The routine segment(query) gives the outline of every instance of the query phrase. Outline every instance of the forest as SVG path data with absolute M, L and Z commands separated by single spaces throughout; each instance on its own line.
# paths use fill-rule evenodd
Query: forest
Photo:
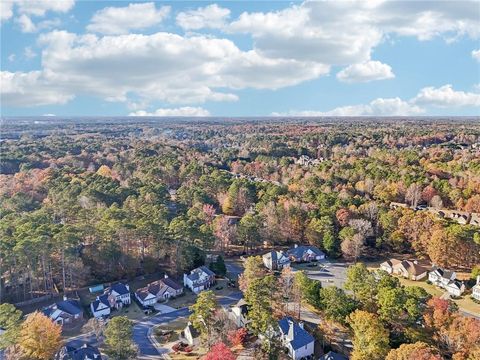
M 204 263 L 207 254 L 258 254 L 266 247 L 308 243 L 318 246 L 330 257 L 348 260 L 373 259 L 391 254 L 409 254 L 413 257 L 427 259 L 440 266 L 469 271 L 480 263 L 480 227 L 437 217 L 430 212 L 417 210 L 419 206 L 462 211 L 471 214 L 480 213 L 480 124 L 475 119 L 461 118 L 453 122 L 449 119 L 327 119 L 321 120 L 225 119 L 193 121 L 173 119 L 86 119 L 3 121 L 1 129 L 0 190 L 0 302 L 19 302 L 51 293 L 69 291 L 93 284 L 129 278 L 162 270 L 178 274 Z M 391 208 L 391 202 L 403 203 L 406 207 Z

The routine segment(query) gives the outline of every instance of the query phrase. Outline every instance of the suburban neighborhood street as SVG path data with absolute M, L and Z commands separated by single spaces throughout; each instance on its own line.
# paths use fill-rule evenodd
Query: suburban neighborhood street
M 162 323 L 168 323 L 182 317 L 190 315 L 189 307 L 185 307 L 168 313 L 160 313 L 151 317 L 147 317 L 143 320 L 136 322 L 133 328 L 133 339 L 139 348 L 139 359 L 146 359 L 166 352 L 166 349 L 158 348 L 149 340 L 149 330 Z M 98 346 L 95 336 L 92 332 L 71 338 L 66 343 L 66 345 L 77 347 L 81 346 L 86 343 L 94 346 Z M 228 306 L 238 301 L 242 297 L 242 293 L 240 291 L 236 291 L 228 296 L 223 296 L 218 299 L 218 303 L 223 306 Z

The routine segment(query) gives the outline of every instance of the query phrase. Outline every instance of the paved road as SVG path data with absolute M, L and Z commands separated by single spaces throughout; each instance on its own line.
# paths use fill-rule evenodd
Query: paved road
M 155 315 L 149 318 L 136 322 L 133 329 L 133 339 L 139 348 L 140 354 L 139 358 L 145 359 L 150 358 L 158 358 L 158 355 L 167 352 L 167 349 L 157 349 L 151 342 L 148 335 L 151 328 L 160 324 L 170 322 L 178 318 L 188 316 L 190 313 L 189 309 L 185 307 L 169 313 Z M 68 346 L 81 347 L 85 342 L 93 346 L 98 346 L 94 333 L 88 333 L 72 338 L 67 341 Z M 221 306 L 230 305 L 238 301 L 242 297 L 242 293 L 240 291 L 236 291 L 227 296 L 221 297 L 218 301 Z

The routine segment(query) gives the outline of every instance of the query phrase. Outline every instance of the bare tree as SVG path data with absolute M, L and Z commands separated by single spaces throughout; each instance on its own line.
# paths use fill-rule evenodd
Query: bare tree
M 405 196 L 405 200 L 410 203 L 411 206 L 416 207 L 421 199 L 422 195 L 422 189 L 421 185 L 416 183 L 412 183 L 407 189 Z

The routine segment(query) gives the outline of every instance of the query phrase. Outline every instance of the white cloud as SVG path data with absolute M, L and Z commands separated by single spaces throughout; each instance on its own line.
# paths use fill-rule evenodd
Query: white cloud
M 37 54 L 33 51 L 31 47 L 27 46 L 29 47 L 25 47 L 24 51 L 24 55 L 27 59 L 31 59 L 37 56 Z
M 75 3 L 75 0 L 50 0 L 46 1 L 36 0 L 4 0 L 0 2 L 0 18 L 2 21 L 10 19 L 14 13 L 14 7 L 16 7 L 17 11 L 20 15 L 37 16 L 45 16 L 46 12 L 50 11 L 54 12 L 65 13 L 72 9 Z
M 75 3 L 75 0 L 50 0 L 46 1 L 36 0 L 12 0 L 18 7 L 18 11 L 23 14 L 38 16 L 44 16 L 47 11 L 65 13 L 72 9 Z
M 390 35 L 414 36 L 420 40 L 426 40 L 438 36 L 443 36 L 450 39 L 465 35 L 478 39 L 480 32 L 479 20 L 480 8 L 477 1 L 421 1 L 377 1 L 309 1 L 278 11 L 249 13 L 245 12 L 228 26 L 228 31 L 251 34 L 255 43 L 255 49 L 266 56 L 314 61 L 332 65 L 346 65 L 362 63 L 370 60 L 372 50 L 384 39 Z
M 372 101 L 368 104 L 364 104 L 338 107 L 332 110 L 324 112 L 318 111 L 293 111 L 286 113 L 273 113 L 272 116 L 399 116 L 416 115 L 424 113 L 424 109 L 404 101 L 397 97 L 395 98 L 378 98 Z
M 65 89 L 61 89 L 54 86 L 55 82 L 46 75 L 40 71 L 33 71 L 25 73 L 18 72 L 14 73 L 6 71 L 0 71 L 2 104 L 10 106 L 28 107 L 52 104 L 63 104 L 74 98 L 73 94 L 66 93 Z
M 2 22 L 9 19 L 13 16 L 13 2 L 9 1 L 0 1 L 0 19 Z
M 369 61 L 364 63 L 358 64 L 354 64 L 349 66 L 337 73 L 336 78 L 343 82 L 353 83 L 356 82 L 367 82 L 375 80 L 379 80 L 390 79 L 395 77 L 390 66 L 382 63 L 378 61 Z
M 19 25 L 22 32 L 27 33 L 31 33 L 36 31 L 36 27 L 35 25 L 30 18 L 30 17 L 25 14 L 23 14 L 14 20 Z
M 87 31 L 94 32 L 105 34 L 127 34 L 132 30 L 139 30 L 148 28 L 161 23 L 170 14 L 170 6 L 163 6 L 157 9 L 154 2 L 147 3 L 132 3 L 125 7 L 107 7 L 96 12 L 91 19 L 91 23 L 87 27 Z
M 399 116 L 418 115 L 426 112 L 425 108 L 430 106 L 444 108 L 468 106 L 476 107 L 480 107 L 480 93 L 473 93 L 453 90 L 452 86 L 448 84 L 438 88 L 428 87 L 421 89 L 415 97 L 407 101 L 401 99 L 397 97 L 393 98 L 378 98 L 367 104 L 351 105 L 339 107 L 332 110 L 323 112 L 314 110 L 292 111 L 284 113 L 272 113 L 271 116 Z
M 62 88 L 66 94 L 87 94 L 100 96 L 109 101 L 122 101 L 133 104 L 129 97 L 142 104 L 160 100 L 171 103 L 184 104 L 203 103 L 207 101 L 237 101 L 239 96 L 229 91 L 245 88 L 276 89 L 293 85 L 328 73 L 329 68 L 320 64 L 286 59 L 271 59 L 264 57 L 253 51 L 242 51 L 230 40 L 199 36 L 183 37 L 179 35 L 167 33 L 158 33 L 150 35 L 131 34 L 127 35 L 99 37 L 91 34 L 81 36 L 63 31 L 53 31 L 39 37 L 38 45 L 43 46 L 42 57 L 43 73 L 48 74 L 47 80 L 51 80 L 53 88 Z M 24 98 L 23 102 L 28 103 L 28 98 L 36 84 L 28 83 L 29 91 L 24 91 L 18 86 L 18 97 Z M 45 87 L 45 80 L 38 87 Z
M 198 116 L 203 117 L 210 116 L 209 111 L 203 108 L 199 107 L 181 107 L 179 108 L 160 108 L 153 112 L 149 112 L 142 110 L 135 111 L 130 113 L 129 116 L 188 116 Z
M 480 49 L 476 50 L 473 50 L 471 53 L 472 57 L 478 61 L 480 62 Z
M 448 84 L 438 88 L 428 87 L 423 88 L 412 101 L 413 103 L 426 106 L 445 107 L 479 106 L 480 106 L 480 93 L 475 93 L 459 91 L 455 91 L 450 84 Z
M 179 13 L 176 18 L 176 23 L 181 27 L 186 30 L 196 30 L 204 28 L 224 28 L 226 21 L 230 15 L 230 9 L 220 7 L 216 4 L 212 4 L 205 7 L 194 10 Z

